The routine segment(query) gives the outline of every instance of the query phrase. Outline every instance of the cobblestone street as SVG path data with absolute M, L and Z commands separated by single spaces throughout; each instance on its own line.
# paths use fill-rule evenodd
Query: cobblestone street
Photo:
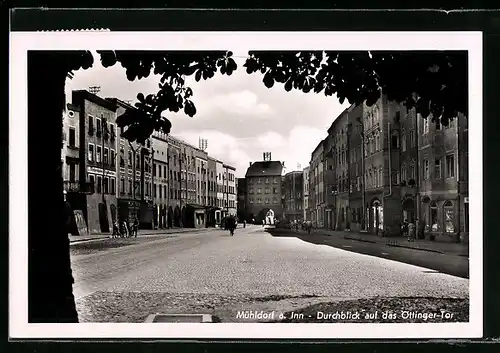
M 377 297 L 395 298 L 404 297 L 468 298 L 468 280 L 381 258 L 351 252 L 322 245 L 308 243 L 296 238 L 274 238 L 259 226 L 250 226 L 245 229 L 238 228 L 233 238 L 223 231 L 199 232 L 195 231 L 176 237 L 155 237 L 141 243 L 140 237 L 133 245 L 80 254 L 73 252 L 72 263 L 75 280 L 74 291 L 81 321 L 120 322 L 142 322 L 147 315 L 154 313 L 210 313 L 219 317 L 224 322 L 232 321 L 237 310 L 273 310 L 288 311 L 319 303 Z

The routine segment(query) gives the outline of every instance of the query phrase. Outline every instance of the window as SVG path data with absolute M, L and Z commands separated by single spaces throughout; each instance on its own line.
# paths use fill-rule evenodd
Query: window
M 254 200 L 253 201 L 253 197 L 250 197 L 249 199 L 249 203 L 253 204 Z
M 258 194 L 262 193 L 261 192 L 261 188 L 258 188 L 257 191 Z
M 104 164 L 109 164 L 109 150 L 108 148 L 104 148 Z
M 435 159 L 435 179 L 441 179 L 442 174 L 441 173 L 441 159 Z
M 410 165 L 410 170 L 409 177 L 413 179 L 415 179 L 415 164 L 413 161 Z
M 403 134 L 401 140 L 401 146 L 402 152 L 405 152 L 407 147 L 406 135 L 404 131 L 403 130 Z
M 158 190 L 159 188 L 159 198 L 162 199 L 163 197 L 163 193 L 162 192 L 163 190 L 160 184 Z
M 125 178 L 122 177 L 120 180 L 120 193 L 125 193 Z
M 89 119 L 88 126 L 89 130 L 88 131 L 89 135 L 92 136 L 94 132 L 94 120 L 92 116 L 89 116 L 88 119 Z
M 115 154 L 115 150 L 111 150 L 110 164 L 115 164 L 115 160 L 116 156 Z
M 265 198 L 265 203 L 268 204 L 269 204 L 269 199 L 267 198 Z
M 101 188 L 102 186 L 102 178 L 101 176 L 97 176 L 97 193 L 101 193 L 102 191 L 101 192 L 102 188 Z
M 410 148 L 412 148 L 416 146 L 415 143 L 415 135 L 414 130 L 410 130 L 409 132 L 410 142 Z
M 407 169 L 405 165 L 404 164 L 401 168 L 401 177 L 402 181 L 408 181 Z
M 89 144 L 88 147 L 88 160 L 92 162 L 94 161 L 94 146 L 93 144 Z
M 96 162 L 99 163 L 101 162 L 102 147 L 101 146 L 97 146 L 96 149 Z
M 455 168 L 454 155 L 450 155 L 446 156 L 446 177 L 449 178 L 454 178 L 455 176 Z
M 95 191 L 95 176 L 93 174 L 89 174 L 89 181 L 90 183 L 94 188 Z
M 440 227 L 439 228 L 438 221 L 438 213 L 437 206 L 435 201 L 432 201 L 430 205 L 430 211 L 431 231 L 434 232 L 438 231 Z
M 132 167 L 133 160 L 132 153 L 131 151 L 128 151 L 128 164 L 129 168 L 133 168 Z
M 383 170 L 381 167 L 379 170 L 379 187 L 382 187 L 384 185 L 383 174 Z
M 393 132 L 392 136 L 391 137 L 391 145 L 393 149 L 395 149 L 399 148 L 399 138 L 396 132 Z
M 161 172 L 162 170 L 161 166 L 158 166 L 158 177 L 161 178 L 162 174 Z
M 440 131 L 441 129 L 441 124 L 439 119 L 436 119 L 435 125 L 436 131 Z
M 76 132 L 75 128 L 70 127 L 69 130 L 69 146 L 71 147 L 75 147 L 76 139 Z
M 378 177 L 378 173 L 375 169 L 374 174 L 374 187 L 378 187 L 379 186 Z
M 104 194 L 108 194 L 109 192 L 109 177 L 105 177 L 104 180 Z
M 424 180 L 428 180 L 430 177 L 429 162 L 428 160 L 424 160 L 423 169 L 423 178 Z
M 110 137 L 111 141 L 114 141 L 115 139 L 115 128 L 114 124 L 110 124 Z
M 265 191 L 266 194 L 269 194 L 270 193 L 270 189 L 268 188 L 266 188 Z
M 424 123 L 423 121 L 423 134 L 427 134 L 429 131 L 429 118 L 427 117 L 423 119 Z
M 74 163 L 70 163 L 68 167 L 69 167 L 69 181 L 73 182 L 74 180 L 75 182 L 76 170 L 76 165 Z
M 381 149 L 380 142 L 380 135 L 377 133 L 375 137 L 375 150 L 378 151 Z
M 454 220 L 454 212 L 453 205 L 451 201 L 446 201 L 443 206 L 444 216 L 444 222 L 445 232 L 449 233 L 453 233 L 455 231 Z
M 129 180 L 128 183 L 128 194 L 131 195 L 132 195 L 133 186 L 132 184 L 132 180 Z M 156 194 L 155 192 L 155 196 L 156 198 Z
M 96 134 L 98 137 L 101 136 L 102 129 L 101 124 L 101 120 L 100 118 L 96 118 L 96 125 L 97 129 L 96 130 Z

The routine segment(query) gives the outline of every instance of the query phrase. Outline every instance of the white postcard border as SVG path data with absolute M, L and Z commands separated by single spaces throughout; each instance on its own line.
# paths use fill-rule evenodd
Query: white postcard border
M 482 145 L 482 32 L 477 32 L 10 32 L 10 72 L 9 161 L 10 208 L 9 215 L 9 337 L 14 338 L 239 338 L 294 338 L 309 339 L 336 338 L 392 338 L 472 338 L 481 337 L 483 332 L 483 280 Z M 470 227 L 472 236 L 469 244 L 470 254 L 470 279 L 469 283 L 470 319 L 469 323 L 379 324 L 232 324 L 228 323 L 208 324 L 103 324 L 99 323 L 61 324 L 28 324 L 27 319 L 28 249 L 27 182 L 27 50 L 93 50 L 104 49 L 163 50 L 232 50 L 235 54 L 240 53 L 246 54 L 249 48 L 253 50 L 469 50 L 469 116 L 474 116 L 474 123 L 469 125 L 469 135 L 472 139 L 469 145 L 469 169 Z

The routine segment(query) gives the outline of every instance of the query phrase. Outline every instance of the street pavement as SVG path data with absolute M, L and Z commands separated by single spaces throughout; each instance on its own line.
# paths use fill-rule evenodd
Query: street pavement
M 364 255 L 330 246 L 305 242 L 295 237 L 274 237 L 259 226 L 252 226 L 238 229 L 232 238 L 227 231 L 217 230 L 206 232 L 196 230 L 176 236 L 138 238 L 132 245 L 80 254 L 72 249 L 72 267 L 75 279 L 74 292 L 81 321 L 141 322 L 148 314 L 160 312 L 185 313 L 207 311 L 232 322 L 235 310 L 288 310 L 329 300 L 342 300 L 376 297 L 439 297 L 468 298 L 469 280 L 379 257 Z M 114 240 L 108 239 L 101 242 L 104 248 Z
M 408 242 L 403 239 L 383 238 L 372 235 L 366 235 L 352 234 L 349 232 L 324 232 L 316 231 L 309 234 L 304 231 L 294 231 L 286 229 L 278 229 L 271 231 L 272 235 L 278 237 L 295 237 L 306 242 L 325 245 L 353 252 L 380 257 L 387 259 L 424 267 L 436 271 L 451 275 L 465 278 L 469 278 L 469 267 L 468 248 L 460 244 L 454 244 L 440 243 L 434 244 L 424 240 L 419 240 L 412 242 Z

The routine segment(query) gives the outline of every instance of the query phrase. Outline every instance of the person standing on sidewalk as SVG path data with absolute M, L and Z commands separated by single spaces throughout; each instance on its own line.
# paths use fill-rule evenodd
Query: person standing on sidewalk
M 415 224 L 413 220 L 408 224 L 408 240 L 409 242 L 413 242 L 415 237 Z

